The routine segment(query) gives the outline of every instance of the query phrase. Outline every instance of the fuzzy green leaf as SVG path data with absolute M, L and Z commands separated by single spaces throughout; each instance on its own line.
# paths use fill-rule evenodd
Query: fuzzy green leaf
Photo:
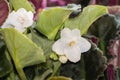
M 104 57 L 103 53 L 95 44 L 91 43 L 92 45 L 90 50 L 82 54 L 81 59 L 79 62 L 75 63 L 67 62 L 67 63 L 62 65 L 60 69 L 60 73 L 59 73 L 60 75 L 70 77 L 74 80 L 95 80 L 101 76 L 102 76 L 102 75 L 104 72 L 107 66 L 107 60 L 105 56 Z
M 11 5 L 12 5 L 16 12 L 19 8 L 25 8 L 26 10 L 34 12 L 34 8 L 33 8 L 28 0 L 10 0 Z
M 108 11 L 106 7 L 97 5 L 91 5 L 89 6 L 84 8 L 82 13 L 77 17 L 68 19 L 65 23 L 65 27 L 71 28 L 72 29 L 76 28 L 80 29 L 81 33 L 81 35 L 86 33 L 86 32 L 92 23 L 100 17 L 103 16 L 103 15 L 108 13 Z
M 85 66 L 86 80 L 92 79 L 90 80 L 95 80 L 102 76 L 105 76 L 103 75 L 105 70 L 106 70 L 107 66 L 106 62 L 107 64 L 107 59 L 104 55 L 102 51 L 94 44 L 92 42 L 92 46 L 90 50 L 91 51 L 86 52 L 84 55 L 83 53 L 84 57 Z
M 120 24 L 118 23 L 117 22 L 114 15 L 106 15 L 102 16 L 99 20 L 95 21 L 95 23 L 93 25 L 92 24 L 88 31 L 88 32 L 89 35 L 93 35 L 99 38 L 99 45 L 98 46 L 100 47 L 107 57 L 109 57 L 109 55 L 107 51 L 107 50 L 109 43 L 110 40 L 116 37 L 115 35 L 116 35 L 117 28 L 117 24 Z
M 6 75 L 12 71 L 12 66 L 6 56 L 5 51 L 6 49 L 5 44 L 4 46 L 2 42 L 0 42 L 0 77 L 2 77 Z
M 40 62 L 45 62 L 45 57 L 43 53 L 43 50 L 34 43 L 28 38 L 23 34 L 19 33 L 18 31 L 13 28 L 4 28 L 6 29 L 1 29 L 1 32 L 3 36 L 9 51 L 12 58 L 15 64 L 17 70 L 21 78 L 21 79 L 26 80 L 24 74 L 23 76 L 24 72 L 23 73 L 22 68 L 24 68 L 24 67 L 32 65 L 42 63 Z
M 49 40 L 45 37 L 42 36 L 38 34 L 33 31 L 31 33 L 31 38 L 33 41 L 35 43 L 39 46 L 44 50 L 44 54 L 45 54 L 48 59 L 49 57 L 52 52 L 52 46 L 54 42 L 53 40 Z
M 55 7 L 53 8 L 49 8 L 51 9 L 43 10 L 40 14 L 39 12 L 37 23 L 36 29 L 44 35 L 48 37 L 48 39 L 52 39 L 52 41 L 55 37 L 58 31 L 62 26 L 63 23 L 68 17 L 72 11 L 64 8 L 59 7 Z
M 73 79 L 61 76 L 55 76 L 57 77 L 52 77 L 49 79 L 47 80 L 71 80 Z

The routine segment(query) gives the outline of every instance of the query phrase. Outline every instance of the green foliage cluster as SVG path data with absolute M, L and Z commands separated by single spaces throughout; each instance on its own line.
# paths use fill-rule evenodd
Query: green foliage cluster
M 101 34 L 107 32 L 103 30 L 107 28 L 107 27 L 102 29 L 100 28 L 90 26 L 94 23 L 95 21 L 101 17 L 106 14 L 108 14 L 107 8 L 105 6 L 95 5 L 92 5 L 85 7 L 82 12 L 79 13 L 76 17 L 70 18 L 69 17 L 72 13 L 78 11 L 76 10 L 72 10 L 68 8 L 58 7 L 53 7 L 49 9 L 44 10 L 38 14 L 38 18 L 36 22 L 35 23 L 35 28 L 31 27 L 27 29 L 26 33 L 23 34 L 19 32 L 13 28 L 0 29 L 0 79 L 5 80 L 73 80 L 95 80 L 100 77 L 104 75 L 103 73 L 106 68 L 106 65 L 107 61 L 104 55 L 106 55 L 98 48 L 98 46 L 91 41 L 89 37 L 85 37 L 91 42 L 92 46 L 92 47 L 89 51 L 84 54 L 82 54 L 82 60 L 77 63 L 73 63 L 69 62 L 65 64 L 61 64 L 57 58 L 58 57 L 51 49 L 54 42 L 59 38 L 60 32 L 64 27 L 67 27 L 71 29 L 78 28 L 81 32 L 82 37 L 84 35 L 83 34 L 88 36 L 98 34 L 101 41 L 105 41 L 104 40 L 103 36 L 106 34 L 101 35 Z M 9 9 L 17 10 L 22 7 L 29 11 L 30 11 L 34 12 L 34 8 L 31 5 L 28 0 L 9 0 L 9 2 L 11 6 Z M 91 31 L 97 30 L 98 28 L 98 30 L 95 34 Z M 101 45 L 100 48 L 102 49 Z M 103 31 L 105 32 L 100 32 Z M 50 55 L 53 54 L 52 56 Z

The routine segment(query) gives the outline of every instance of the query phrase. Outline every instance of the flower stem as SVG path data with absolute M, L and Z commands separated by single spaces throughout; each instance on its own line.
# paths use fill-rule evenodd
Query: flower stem
M 52 77 L 56 74 L 61 65 L 61 62 L 58 62 L 54 69 L 54 70 L 51 76 Z
M 52 69 L 48 69 L 48 70 L 44 72 L 41 76 L 36 76 L 34 80 L 45 80 L 46 77 L 51 73 L 52 73 Z
M 82 78 L 85 79 L 86 79 L 86 75 L 85 66 L 84 55 L 81 55 L 81 59 L 82 67 L 83 68 L 82 71 Z
M 16 68 L 18 73 L 21 80 L 27 80 L 27 79 L 23 70 L 19 65 L 16 65 Z

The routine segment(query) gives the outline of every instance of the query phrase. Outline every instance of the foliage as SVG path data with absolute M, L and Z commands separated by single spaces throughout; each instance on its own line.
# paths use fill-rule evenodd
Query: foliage
M 89 29 L 87 34 L 90 36 L 91 35 L 93 35 L 97 37 L 99 41 L 98 42 L 98 48 L 99 46 L 104 53 L 104 56 L 105 54 L 108 60 L 108 64 L 107 69 L 105 72 L 107 76 L 106 80 L 108 79 L 112 79 L 116 77 L 116 80 L 119 79 L 119 75 L 118 77 L 119 73 L 119 36 L 120 38 L 119 31 L 120 31 L 119 28 L 120 23 L 119 22 L 119 15 L 115 15 L 117 16 L 113 15 L 109 14 L 110 15 L 105 15 L 97 20 Z
M 91 51 L 89 51 L 84 54 L 82 54 L 82 60 L 75 64 L 74 64 L 70 62 L 66 63 L 68 64 L 63 64 L 60 69 L 60 75 L 70 77 L 74 80 L 81 80 L 79 79 L 83 80 L 81 79 L 90 80 L 88 79 L 93 80 L 95 80 L 104 74 L 105 73 L 103 73 L 107 66 L 106 64 L 107 60 L 105 56 L 104 56 L 102 51 L 94 44 L 92 42 L 92 48 L 89 50 Z
M 49 37 L 47 38 L 53 40 L 55 37 L 57 33 L 62 26 L 62 25 L 64 22 L 69 16 L 72 11 L 70 10 L 69 10 L 62 8 L 59 7 L 55 8 L 51 8 L 40 13 L 39 13 L 37 22 L 36 29 L 46 36 L 47 37 Z
M 1 32 L 7 45 L 7 47 L 14 62 L 16 68 L 21 78 L 21 79 L 25 79 L 25 77 L 24 73 L 22 69 L 23 68 L 27 66 L 28 66 L 41 63 L 41 62 L 45 62 L 45 57 L 43 53 L 42 49 L 35 44 L 29 39 L 24 35 L 20 33 L 16 30 L 13 28 L 5 28 L 7 29 L 2 29 Z
M 115 37 L 117 29 L 117 23 L 114 15 L 105 15 L 99 19 L 89 28 L 88 33 L 89 35 L 93 35 L 99 38 L 99 45 L 97 45 L 101 48 L 99 49 L 103 49 L 102 50 L 109 58 L 109 54 L 107 52 L 107 46 L 109 46 L 109 41 Z
M 29 0 L 10 0 L 10 2 L 15 11 L 16 11 L 20 8 L 25 8 L 26 10 L 34 12 L 34 9 L 28 1 Z
M 0 19 L 1 17 L 0 22 L 0 26 L 4 23 L 9 13 L 9 7 L 7 2 L 5 1 L 7 0 L 0 0 Z
M 93 22 L 103 15 L 108 13 L 106 8 L 103 6 L 93 5 L 95 6 L 91 5 L 89 6 L 84 8 L 82 13 L 78 16 L 72 19 L 68 19 L 65 23 L 65 27 L 72 28 L 70 29 L 76 28 L 80 29 L 81 33 L 81 34 L 85 34 L 88 29 Z M 98 10 L 99 8 L 99 12 Z M 95 13 L 92 13 L 93 12 Z
M 11 72 L 12 70 L 12 66 L 8 59 L 7 58 L 6 54 L 8 53 L 5 53 L 6 47 L 4 44 L 3 40 L 1 38 L 0 40 L 0 77 L 2 77 Z
M 92 5 L 85 7 L 81 13 L 79 9 L 73 10 L 69 8 L 59 7 L 55 7 L 43 9 L 39 14 L 37 18 L 37 19 L 32 26 L 25 28 L 27 30 L 23 33 L 21 33 L 17 30 L 13 26 L 9 28 L 0 28 L 0 34 L 1 32 L 0 39 L 0 79 L 5 80 L 57 80 L 78 80 L 83 79 L 90 80 L 88 79 L 94 80 L 98 79 L 103 73 L 106 68 L 106 59 L 103 53 L 99 48 L 99 47 L 103 50 L 101 46 L 97 46 L 93 43 L 91 41 L 87 36 L 92 35 L 97 35 L 92 32 L 93 31 L 94 31 L 93 27 L 94 28 L 96 33 L 100 35 L 101 36 L 96 36 L 101 39 L 102 36 L 102 41 L 105 40 L 111 39 L 113 37 L 107 38 L 107 36 L 106 35 L 103 39 L 104 34 L 102 35 L 105 31 L 104 29 L 109 28 L 102 25 L 101 25 L 103 29 L 98 29 L 98 28 L 94 26 L 96 20 L 102 16 L 106 14 L 108 14 L 107 8 L 105 6 L 96 5 Z M 55 41 L 59 39 L 60 37 L 60 32 L 66 27 L 72 29 L 76 28 L 80 30 L 81 31 L 81 35 L 86 34 L 84 37 L 90 42 L 92 46 L 90 50 L 84 54 L 83 53 L 81 59 L 78 63 L 74 63 L 68 62 L 65 64 L 61 64 L 58 59 L 59 56 L 54 52 L 52 51 L 52 47 Z M 2 13 L 6 13 L 3 17 L 0 13 L 1 20 L 0 24 L 1 26 L 6 19 L 9 14 L 9 9 L 13 11 L 15 10 L 16 11 L 22 7 L 28 11 L 32 11 L 34 14 L 34 9 L 30 2 L 27 0 L 17 0 L 19 1 L 13 0 L 9 0 L 9 2 L 6 2 L 4 0 L 0 0 L 0 7 L 1 8 L 1 5 L 5 5 L 6 9 L 0 9 L 1 12 Z M 78 12 L 76 16 L 71 18 L 71 13 L 75 13 Z M 9 3 L 11 7 L 8 6 L 8 3 Z M 103 30 L 103 32 L 99 33 L 99 32 L 102 31 Z M 109 29 L 113 29 L 113 27 Z

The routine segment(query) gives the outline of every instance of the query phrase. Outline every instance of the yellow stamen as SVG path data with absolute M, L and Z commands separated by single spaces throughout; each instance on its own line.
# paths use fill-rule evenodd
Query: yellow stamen
M 69 44 L 70 47 L 76 44 L 76 42 L 75 41 L 71 41 Z

